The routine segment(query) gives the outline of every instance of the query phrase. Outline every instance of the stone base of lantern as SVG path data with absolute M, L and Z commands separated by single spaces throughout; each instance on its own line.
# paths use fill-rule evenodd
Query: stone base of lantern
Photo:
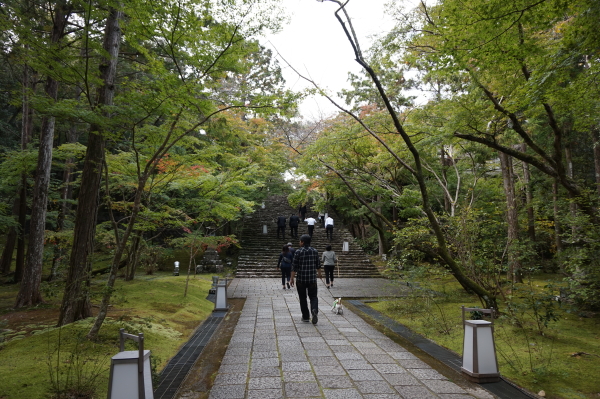
M 461 371 L 466 377 L 469 381 L 480 384 L 485 383 L 491 383 L 500 381 L 500 374 L 481 374 L 473 373 L 461 367 Z

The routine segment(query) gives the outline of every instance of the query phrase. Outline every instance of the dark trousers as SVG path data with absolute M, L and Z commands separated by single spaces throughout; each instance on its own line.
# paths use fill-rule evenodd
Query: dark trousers
M 279 238 L 279 234 L 281 231 L 282 237 L 283 238 L 285 239 L 285 226 L 278 226 L 277 231 L 277 238 Z
M 282 267 L 280 268 L 282 275 L 282 285 L 285 286 L 287 281 L 287 283 L 289 283 L 291 275 L 291 266 L 287 266 L 289 267 Z
M 296 282 L 296 285 L 299 297 L 300 306 L 303 320 L 309 320 L 311 313 L 308 307 L 307 299 L 307 295 L 310 301 L 310 309 L 315 309 L 315 313 L 318 313 L 317 283 L 304 284 L 302 283 Z
M 291 237 L 299 238 L 298 237 L 298 227 L 296 226 L 290 226 L 290 233 Z
M 331 241 L 333 238 L 333 225 L 327 225 L 326 228 L 326 235 Z
M 308 233 L 311 237 L 313 236 L 314 226 L 315 225 L 308 225 Z
M 325 275 L 326 280 L 326 284 L 329 285 L 331 280 L 331 283 L 333 283 L 334 279 L 334 271 L 335 265 L 324 265 Z

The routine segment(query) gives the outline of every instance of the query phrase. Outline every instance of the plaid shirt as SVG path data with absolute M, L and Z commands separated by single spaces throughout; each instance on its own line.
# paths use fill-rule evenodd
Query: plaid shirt
M 306 284 L 316 283 L 317 277 L 316 270 L 321 268 L 317 249 L 310 247 L 302 247 L 296 249 L 294 256 L 292 269 L 295 273 L 297 283 Z

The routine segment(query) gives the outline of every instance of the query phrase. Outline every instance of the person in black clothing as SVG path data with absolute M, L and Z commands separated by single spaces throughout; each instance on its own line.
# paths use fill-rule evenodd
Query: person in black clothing
M 317 250 L 310 246 L 311 238 L 308 234 L 300 236 L 300 247 L 296 250 L 293 258 L 290 284 L 293 288 L 295 284 L 298 292 L 303 323 L 311 321 L 310 316 L 312 313 L 312 323 L 317 325 L 318 319 L 318 302 L 317 277 L 321 280 L 321 270 L 320 261 Z M 307 295 L 310 300 L 310 314 L 308 309 Z
M 282 238 L 285 239 L 285 234 L 286 220 L 285 216 L 279 216 L 277 220 L 277 238 L 279 238 L 279 234 L 281 231 L 282 235 Z
M 284 290 L 287 284 L 287 289 L 290 289 L 290 279 L 292 267 L 293 254 L 288 245 L 283 246 L 281 254 L 279 256 L 277 267 L 281 270 L 282 278 L 282 284 Z
M 299 207 L 300 218 L 302 222 L 304 222 L 307 211 L 307 209 L 306 205 L 303 205 Z
M 289 219 L 290 233 L 292 238 L 298 238 L 298 227 L 300 219 L 296 214 L 292 214 Z

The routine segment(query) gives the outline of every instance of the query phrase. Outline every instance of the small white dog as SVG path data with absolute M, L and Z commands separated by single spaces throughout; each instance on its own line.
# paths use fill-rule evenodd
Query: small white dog
M 341 302 L 341 297 L 339 298 L 334 300 L 332 308 L 332 312 L 335 314 L 342 315 L 343 313 L 343 307 Z

